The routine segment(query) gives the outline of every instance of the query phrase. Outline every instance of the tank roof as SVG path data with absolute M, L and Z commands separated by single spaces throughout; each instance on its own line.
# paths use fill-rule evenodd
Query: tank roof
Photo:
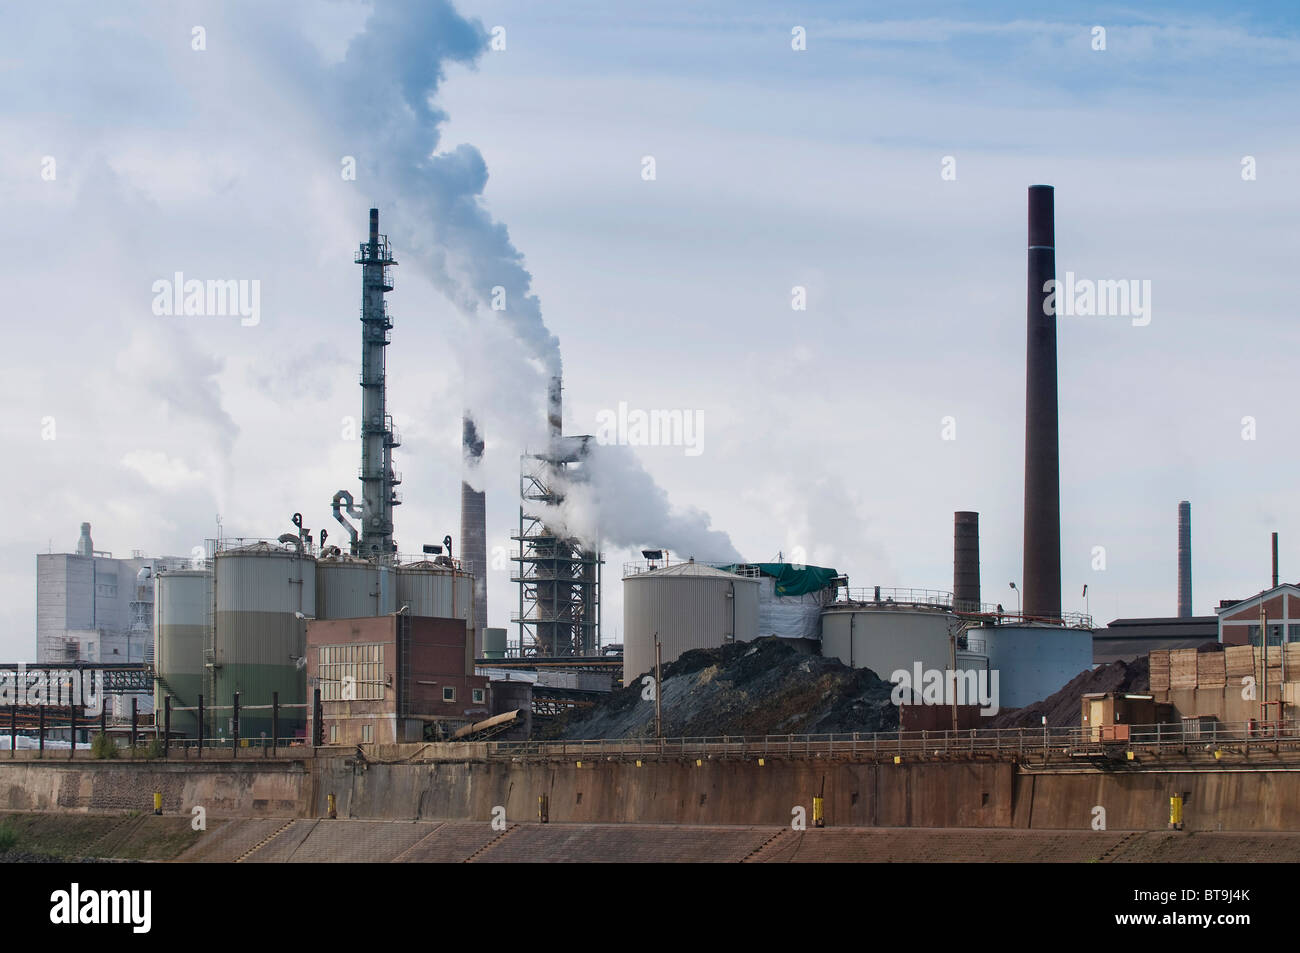
M 712 567 L 701 563 L 689 562 L 683 562 L 646 571 L 626 578 L 667 577 L 680 577 L 685 576 L 723 578 L 731 581 L 758 582 L 756 578 L 742 576 L 736 573 Z

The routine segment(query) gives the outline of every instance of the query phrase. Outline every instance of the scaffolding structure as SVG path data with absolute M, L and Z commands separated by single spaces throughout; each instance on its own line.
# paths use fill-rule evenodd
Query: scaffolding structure
M 578 539 L 564 535 L 548 524 L 546 514 L 564 501 L 560 487 L 578 474 L 590 437 L 556 438 L 546 454 L 525 454 L 521 459 L 519 533 L 511 538 L 520 544 L 511 557 L 517 567 L 511 580 L 519 586 L 519 613 L 511 619 L 518 624 L 521 656 L 579 657 L 597 654 L 600 644 L 600 591 L 602 559 L 599 551 L 584 547 Z

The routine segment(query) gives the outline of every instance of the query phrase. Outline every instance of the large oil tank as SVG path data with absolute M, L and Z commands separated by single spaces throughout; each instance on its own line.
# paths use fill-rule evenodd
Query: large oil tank
M 949 669 L 952 647 L 949 636 L 955 631 L 956 617 L 944 607 L 922 603 L 896 602 L 889 598 L 884 601 L 835 603 L 823 611 L 821 620 L 823 657 L 835 658 L 855 668 L 869 668 L 881 679 L 889 680 L 892 672 L 899 670 L 911 671 L 918 661 L 924 669 Z
M 406 564 L 397 569 L 397 608 L 405 604 L 412 615 L 464 619 L 471 630 L 477 626 L 474 617 L 474 577 L 469 573 L 429 561 Z M 476 645 L 476 656 L 479 649 Z
M 624 685 L 654 668 L 656 632 L 662 648 L 662 661 L 665 665 L 690 649 L 716 647 L 732 641 L 749 641 L 757 637 L 760 580 L 690 562 L 624 576 Z
M 159 573 L 154 577 L 154 656 L 158 679 L 155 685 L 155 709 L 161 722 L 165 696 L 172 695 L 172 707 L 196 707 L 199 694 L 205 694 L 204 648 L 208 648 L 213 607 L 212 574 L 209 570 L 179 570 Z M 174 711 L 171 719 L 172 729 L 191 737 L 197 736 L 197 712 Z
M 320 560 L 316 565 L 317 619 L 365 618 L 386 615 L 397 610 L 397 584 L 394 570 L 367 560 L 347 557 Z
M 215 689 L 210 703 L 219 706 L 231 706 L 233 693 L 239 691 L 241 707 L 271 704 L 276 691 L 281 705 L 306 703 L 305 668 L 299 666 L 305 655 L 305 619 L 316 615 L 316 560 L 293 550 L 264 543 L 218 552 L 215 562 L 216 613 L 214 668 Z M 254 739 L 271 732 L 271 713 L 268 709 L 241 712 L 240 737 Z M 280 733 L 287 738 L 306 724 L 304 709 L 281 711 Z M 230 710 L 216 710 L 211 724 L 214 737 L 230 737 Z

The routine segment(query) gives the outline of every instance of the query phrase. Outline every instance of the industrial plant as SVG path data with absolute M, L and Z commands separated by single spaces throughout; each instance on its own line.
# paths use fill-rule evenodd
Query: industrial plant
M 544 445 L 523 454 L 511 582 L 518 588 L 513 640 L 488 618 L 484 437 L 472 407 L 461 416 L 460 537 L 399 548 L 394 510 L 402 501 L 394 451 L 402 445 L 388 405 L 386 352 L 395 326 L 385 301 L 397 261 L 374 208 L 354 261 L 362 270 L 359 493 L 340 488 L 329 503 L 338 528 L 311 529 L 300 512 L 286 516 L 293 529 L 263 538 L 215 537 L 191 557 L 114 557 L 95 548 L 86 522 L 74 553 L 38 555 L 38 662 L 4 678 L 10 752 L 38 759 L 103 757 L 106 744 L 147 769 L 157 758 L 181 764 L 197 785 L 230 783 L 230 770 L 273 772 L 251 783 L 281 794 L 233 797 L 230 814 L 290 818 L 263 843 L 205 858 L 241 861 L 303 820 L 307 839 L 320 819 L 392 817 L 481 819 L 499 808 L 535 821 L 767 824 L 810 790 L 816 826 L 1087 827 L 1092 794 L 1073 774 L 1042 775 L 1063 765 L 1084 766 L 1103 784 L 1133 782 L 1113 809 L 1133 830 L 1158 829 L 1169 796 L 1153 770 L 1176 761 L 1196 777 L 1174 807 L 1178 830 L 1194 815 L 1199 829 L 1291 829 L 1300 824 L 1300 802 L 1291 797 L 1264 820 L 1246 817 L 1204 776 L 1217 765 L 1289 764 L 1297 749 L 1294 715 L 1300 666 L 1288 643 L 1300 638 L 1300 588 L 1278 580 L 1275 552 L 1272 587 L 1251 599 L 1223 601 L 1215 619 L 1191 617 L 1191 512 L 1188 500 L 1177 504 L 1177 615 L 1095 627 L 1089 614 L 1063 611 L 1056 321 L 1048 297 L 1055 276 L 1054 189 L 1038 184 L 1028 189 L 1023 579 L 1015 608 L 987 600 L 981 585 L 979 512 L 954 512 L 951 588 L 860 585 L 833 567 L 672 552 L 669 540 L 646 540 L 642 560 L 622 566 L 622 643 L 605 644 L 601 632 L 602 551 L 566 526 L 563 504 L 600 450 L 590 435 L 564 434 L 561 378 L 548 381 Z M 699 777 L 761 789 L 750 804 L 710 802 Z M 437 830 L 420 831 L 420 839 L 392 844 L 391 858 L 436 857 Z M 23 776 L 9 772 L 0 795 L 38 807 Z M 93 785 L 53 795 L 93 809 L 101 795 Z M 159 791 L 157 813 L 180 809 L 180 794 Z M 698 736 L 670 737 L 664 724 L 688 724 Z M 652 776 L 683 797 L 656 799 Z M 1259 684 L 1258 696 L 1237 692 L 1242 676 Z M 464 840 L 468 852 L 486 849 L 492 837 Z M 821 764 L 837 766 L 830 795 Z M 277 765 L 306 765 L 291 776 Z

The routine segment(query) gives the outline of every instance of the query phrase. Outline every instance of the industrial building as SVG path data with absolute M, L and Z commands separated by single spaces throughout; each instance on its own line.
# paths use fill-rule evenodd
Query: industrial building
M 115 558 L 111 552 L 94 549 L 90 522 L 82 522 L 75 552 L 37 554 L 37 662 L 55 664 L 93 663 L 119 665 L 153 664 L 154 658 L 154 578 L 156 574 L 189 565 L 186 557 L 149 557 L 137 552 L 128 558 Z M 152 710 L 152 695 L 141 695 L 137 700 L 141 711 Z M 114 696 L 119 704 L 125 696 Z
M 415 742 L 448 738 L 452 732 L 443 725 L 458 727 L 486 718 L 490 713 L 489 680 L 474 673 L 473 632 L 459 619 L 432 618 L 401 612 L 373 618 L 319 619 L 307 623 L 306 680 L 320 691 L 321 731 L 316 734 L 313 713 L 309 730 L 312 736 L 332 745 Z
M 582 478 L 582 465 L 590 451 L 591 435 L 567 436 L 563 434 L 562 381 L 557 375 L 550 382 L 547 398 L 547 448 L 540 453 L 526 453 L 521 457 L 519 530 L 512 538 L 520 547 L 510 558 L 518 567 L 511 579 L 519 588 L 519 614 L 512 619 L 518 626 L 520 654 L 547 657 L 581 657 L 600 653 L 600 595 L 603 560 L 599 552 L 555 525 L 555 512 L 564 500 L 563 485 Z

